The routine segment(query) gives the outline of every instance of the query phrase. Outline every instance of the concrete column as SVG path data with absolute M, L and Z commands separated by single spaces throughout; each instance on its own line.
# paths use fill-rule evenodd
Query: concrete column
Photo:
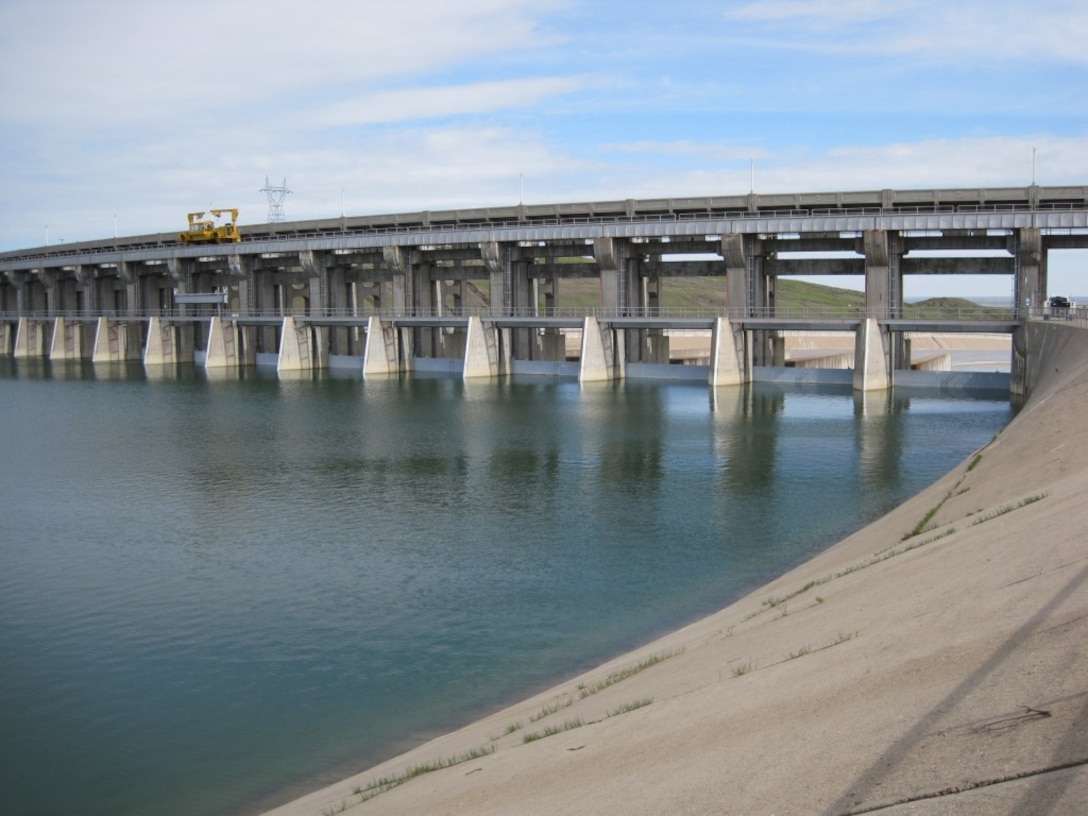
M 616 365 L 616 343 L 611 329 L 602 327 L 595 317 L 588 316 L 583 323 L 579 378 L 579 382 L 606 381 L 622 377 L 622 368 Z
M 733 319 L 751 316 L 752 304 L 749 299 L 749 267 L 747 243 L 743 234 L 726 234 L 722 236 L 721 248 L 726 270 L 726 302 Z
M 81 322 L 75 321 L 68 321 L 63 317 L 57 317 L 54 321 L 51 341 L 48 356 L 50 360 L 78 360 L 83 358 L 83 334 Z
M 628 246 L 623 240 L 609 237 L 594 238 L 593 253 L 599 270 L 601 290 L 601 306 L 605 313 L 613 315 L 624 314 L 630 306 L 628 292 Z
M 898 232 L 881 230 L 867 230 L 863 235 L 863 247 L 865 258 L 866 298 L 866 316 L 880 319 L 901 318 L 903 313 L 903 293 L 901 240 Z M 888 336 L 889 360 L 892 369 L 909 369 L 911 363 L 908 339 L 899 331 Z
M 858 391 L 885 390 L 892 386 L 891 370 L 888 364 L 887 333 L 881 329 L 876 319 L 868 318 L 861 322 L 857 331 L 855 350 L 855 364 L 853 380 L 853 390 Z
M 100 311 L 100 307 L 94 271 L 92 267 L 78 263 L 74 268 L 74 273 L 77 290 L 80 294 L 80 310 L 92 313 Z
M 147 340 L 143 355 L 143 361 L 145 365 L 154 365 L 173 364 L 178 362 L 178 339 L 175 325 L 162 323 L 158 316 L 152 316 L 149 321 Z
M 313 250 L 304 250 L 299 253 L 300 265 L 308 280 L 308 315 L 328 315 L 332 306 L 330 293 L 329 272 L 326 253 Z M 312 364 L 318 367 L 327 367 L 329 351 L 329 327 L 310 324 L 307 328 L 307 337 L 312 339 L 312 349 L 309 355 Z M 281 331 L 281 353 L 283 347 L 284 339 Z
M 38 321 L 31 321 L 24 316 L 19 318 L 13 352 L 13 357 L 22 359 L 47 356 L 49 345 L 48 327 L 46 323 Z
M 410 276 L 409 251 L 403 247 L 395 246 L 383 246 L 383 266 L 392 273 L 393 289 L 393 308 L 395 313 L 399 315 L 407 314 L 414 305 Z
M 741 234 L 724 234 L 722 238 L 722 254 L 725 261 L 727 282 L 727 298 L 730 318 L 735 320 L 745 317 L 765 317 L 774 315 L 773 301 L 774 291 L 773 281 L 765 273 L 762 241 L 757 235 Z M 751 338 L 750 351 L 754 365 L 775 365 L 778 333 L 766 330 L 753 332 Z
M 398 351 L 397 329 L 393 324 L 376 316 L 371 316 L 368 321 L 363 363 L 363 377 L 396 375 L 400 369 Z
M 485 242 L 480 244 L 481 257 L 488 272 L 490 295 L 490 313 L 493 317 L 505 314 L 508 305 L 509 293 L 506 282 L 510 274 L 510 250 L 509 245 L 496 242 Z
M 13 352 L 15 336 L 15 332 L 11 323 L 6 320 L 0 321 L 0 356 L 10 356 Z
M 42 268 L 31 270 L 40 284 L 36 292 L 32 291 L 33 301 L 32 310 L 39 311 L 55 312 L 61 310 L 65 307 L 60 304 L 58 281 L 58 274 L 56 270 Z
M 91 358 L 93 362 L 117 362 L 138 359 L 139 348 L 138 331 L 138 325 L 134 323 L 123 323 L 100 316 L 97 322 L 94 343 Z
M 470 316 L 467 331 L 463 375 L 464 379 L 497 377 L 504 373 L 502 366 L 502 352 L 499 331 L 493 323 L 485 324 L 478 316 Z
M 343 266 L 326 266 L 326 282 L 327 288 L 325 296 L 328 302 L 329 314 L 343 316 L 356 313 L 353 308 L 353 285 L 349 285 Z M 328 327 L 328 342 L 327 349 L 329 354 L 346 355 L 351 354 L 351 334 L 353 330 L 346 326 Z
M 892 278 L 892 267 L 889 249 L 889 237 L 886 230 L 866 230 L 863 236 L 863 244 L 865 259 L 865 292 L 867 316 L 883 319 L 896 316 L 895 307 L 902 305 L 896 302 L 896 283 Z
M 252 310 L 264 314 L 283 314 L 283 304 L 281 300 L 281 288 L 275 283 L 273 270 L 262 269 L 253 273 L 253 283 L 247 295 L 247 299 L 252 306 Z M 263 326 L 257 329 L 256 341 L 257 345 L 256 352 L 265 353 L 278 352 L 279 342 L 277 326 Z
M 743 329 L 727 318 L 717 318 L 713 329 L 709 378 L 709 386 L 728 386 L 746 383 L 751 380 L 751 362 Z
M 298 324 L 292 316 L 284 316 L 280 336 L 280 345 L 277 366 L 277 371 L 281 372 L 290 371 L 305 371 L 312 370 L 315 366 L 315 350 L 313 346 L 312 326 L 305 324 Z
M 1016 233 L 1016 251 L 1015 255 L 1016 273 L 1015 292 L 1017 309 L 1023 310 L 1042 307 L 1046 296 L 1046 257 L 1042 247 L 1041 232 L 1039 228 L 1019 228 Z
M 129 316 L 135 315 L 138 309 L 137 303 L 139 294 L 136 277 L 131 264 L 124 260 L 120 260 L 116 266 L 119 284 L 123 293 L 123 304 L 120 309 L 120 313 Z
M 225 321 L 217 316 L 211 318 L 208 333 L 208 340 L 205 364 L 205 368 L 220 368 L 237 367 L 239 363 L 238 333 L 236 324 L 231 321 Z

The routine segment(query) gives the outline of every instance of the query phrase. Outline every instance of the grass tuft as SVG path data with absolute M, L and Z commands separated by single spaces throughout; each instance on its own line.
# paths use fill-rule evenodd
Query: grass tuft
M 754 670 L 754 664 L 752 661 L 748 661 L 733 668 L 733 677 L 740 677 L 750 673 Z
M 585 724 L 581 716 L 567 720 L 562 725 L 545 727 L 541 732 L 530 732 L 523 734 L 523 744 L 525 744 L 570 730 L 581 727 Z
M 626 703 L 618 707 L 607 712 L 605 717 L 611 717 L 630 712 L 649 705 L 653 703 L 653 698 L 642 698 L 642 699 Z
M 432 772 L 451 767 L 492 754 L 495 750 L 494 746 L 485 746 L 480 748 L 414 766 L 396 775 L 379 778 L 370 782 L 362 789 L 356 788 L 356 794 L 360 796 L 360 803 L 366 801 L 422 775 Z M 346 809 L 347 802 L 342 809 Z
M 580 684 L 578 688 L 581 700 L 588 697 L 637 674 L 663 661 L 683 653 L 682 649 L 652 655 L 635 665 L 610 674 L 603 680 L 591 685 Z

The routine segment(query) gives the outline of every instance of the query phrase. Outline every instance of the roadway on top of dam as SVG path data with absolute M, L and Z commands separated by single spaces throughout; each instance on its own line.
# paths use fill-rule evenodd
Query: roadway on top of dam
M 667 242 L 671 239 L 708 240 L 725 234 L 780 235 L 860 234 L 872 230 L 924 233 L 953 231 L 963 233 L 1038 229 L 1053 248 L 1088 248 L 1088 187 L 1033 187 L 984 190 L 932 190 L 763 195 L 559 204 L 346 217 L 240 227 L 241 243 L 185 246 L 178 241 L 179 232 L 48 246 L 0 253 L 0 272 L 122 262 L 155 262 L 163 259 L 263 255 L 309 251 L 341 252 L 378 249 L 388 246 L 415 247 L 532 242 L 591 242 L 596 238 L 626 238 Z

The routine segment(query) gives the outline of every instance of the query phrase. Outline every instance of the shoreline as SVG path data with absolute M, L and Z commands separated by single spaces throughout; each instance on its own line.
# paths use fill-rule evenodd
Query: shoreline
M 1032 396 L 1001 434 L 961 465 L 878 520 L 725 608 L 560 684 L 337 783 L 267 812 L 276 816 L 330 813 L 598 814 L 603 807 L 630 814 L 748 812 L 845 814 L 875 807 L 909 813 L 1075 813 L 1088 794 L 1088 603 L 1088 511 L 1080 509 L 1088 484 L 1087 421 L 1080 417 L 1088 388 L 1088 331 L 1067 328 L 1056 337 Z M 381 778 L 403 781 L 362 802 L 367 786 Z

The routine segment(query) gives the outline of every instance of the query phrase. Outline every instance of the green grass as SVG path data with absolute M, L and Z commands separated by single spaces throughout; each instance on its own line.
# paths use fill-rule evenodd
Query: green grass
M 528 732 L 523 735 L 523 744 L 525 744 L 574 729 L 581 727 L 585 724 L 583 719 L 579 716 L 565 721 L 560 725 L 546 727 L 542 731 L 536 732 Z
M 422 775 L 491 755 L 495 750 L 494 746 L 485 746 L 480 748 L 414 766 L 399 774 L 379 778 L 370 782 L 364 787 L 356 787 L 353 792 L 360 797 L 360 802 L 364 802 Z M 342 812 L 348 805 L 344 803 L 338 812 Z
M 535 722 L 549 716 L 573 705 L 573 699 L 568 699 L 564 701 L 555 703 L 544 707 L 538 712 L 530 716 L 530 722 Z
M 597 693 L 615 684 L 631 677 L 665 660 L 682 653 L 683 649 L 652 655 L 634 666 L 626 668 L 608 675 L 605 679 L 589 686 L 583 684 L 579 684 L 579 694 L 582 699 Z
M 786 310 L 805 309 L 839 311 L 865 308 L 865 295 L 861 291 L 780 278 L 776 286 L 776 307 Z M 717 310 L 727 308 L 725 276 L 709 277 L 675 277 L 662 280 L 660 304 L 662 308 Z M 583 309 L 601 306 L 600 281 L 594 276 L 562 278 L 557 281 L 558 295 L 555 305 L 562 308 Z M 976 303 L 959 298 L 934 298 L 904 306 L 904 316 L 918 318 L 935 317 L 950 309 L 982 309 Z M 490 284 L 485 278 L 478 281 L 468 281 L 463 306 L 468 307 L 482 307 L 490 304 Z M 561 263 L 575 264 L 577 259 L 560 259 Z
M 644 698 L 624 704 L 607 712 L 605 717 L 612 717 L 627 713 L 649 705 L 653 703 L 653 698 Z

